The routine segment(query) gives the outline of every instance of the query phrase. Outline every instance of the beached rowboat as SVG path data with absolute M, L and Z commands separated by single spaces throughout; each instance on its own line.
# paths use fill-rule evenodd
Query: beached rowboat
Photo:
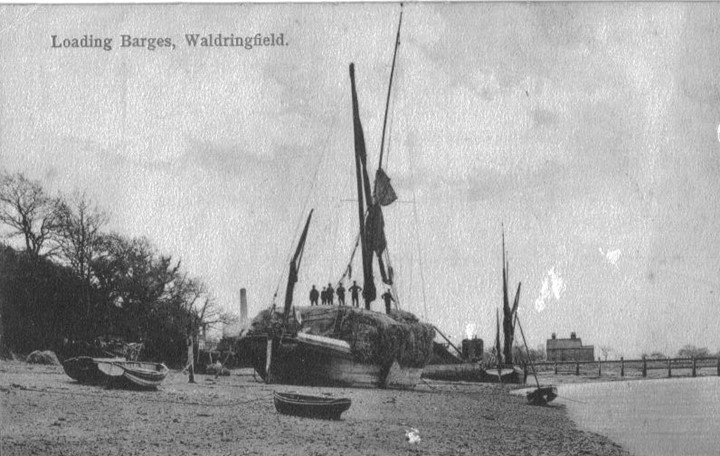
M 73 379 L 81 383 L 92 384 L 102 384 L 108 382 L 108 376 L 98 369 L 98 362 L 121 362 L 126 360 L 123 358 L 94 358 L 86 356 L 77 357 L 66 359 L 62 364 L 66 374 Z
M 535 405 L 545 405 L 553 400 L 557 397 L 557 388 L 553 386 L 547 386 L 545 387 L 539 387 L 527 393 L 527 398 L 530 404 Z
M 342 413 L 349 409 L 352 401 L 348 398 L 336 398 L 285 393 L 274 392 L 274 402 L 276 410 L 282 414 L 321 419 L 330 419 L 339 420 Z
M 99 361 L 97 364 L 98 369 L 110 378 L 110 383 L 115 386 L 135 387 L 146 388 L 155 388 L 160 385 L 167 375 L 169 370 L 164 364 L 151 362 L 123 361 Z

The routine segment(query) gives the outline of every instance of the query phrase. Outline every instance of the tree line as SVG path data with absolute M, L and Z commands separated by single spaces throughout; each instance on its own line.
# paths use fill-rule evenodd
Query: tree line
M 161 253 L 144 237 L 133 238 L 108 230 L 109 215 L 84 192 L 76 192 L 70 195 L 51 195 L 40 183 L 21 174 L 0 171 L 0 231 L 5 241 L 0 244 L 0 346 L 6 351 L 25 353 L 37 349 L 53 349 L 60 355 L 76 342 L 115 338 L 128 342 L 143 342 L 143 358 L 178 364 L 186 358 L 188 337 L 196 338 L 203 329 L 218 323 L 230 321 L 231 317 L 222 311 L 204 283 L 183 270 L 180 260 Z

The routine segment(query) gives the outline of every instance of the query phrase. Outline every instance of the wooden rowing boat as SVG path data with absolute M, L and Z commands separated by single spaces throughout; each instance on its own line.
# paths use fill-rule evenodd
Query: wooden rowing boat
M 342 413 L 349 409 L 352 401 L 348 398 L 335 398 L 318 396 L 302 395 L 294 393 L 284 393 L 274 392 L 274 402 L 276 410 L 280 413 L 290 415 L 321 419 L 330 419 L 339 420 Z
M 552 386 L 548 386 L 544 387 L 539 387 L 527 393 L 527 398 L 530 404 L 535 405 L 545 405 L 553 400 L 557 397 L 557 391 L 556 387 Z
M 100 361 L 96 363 L 99 370 L 109 377 L 111 385 L 115 386 L 141 388 L 157 388 L 167 376 L 169 370 L 163 363 L 130 361 Z
M 66 359 L 62 364 L 65 372 L 69 377 L 81 383 L 90 384 L 101 384 L 106 383 L 109 379 L 107 375 L 98 369 L 98 362 L 123 362 L 126 358 L 94 358 L 86 356 L 77 357 Z

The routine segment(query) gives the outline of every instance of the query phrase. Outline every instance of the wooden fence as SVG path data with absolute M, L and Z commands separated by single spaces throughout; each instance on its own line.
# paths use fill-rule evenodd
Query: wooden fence
M 667 377 L 673 377 L 673 370 L 690 369 L 692 377 L 696 377 L 699 370 L 712 368 L 717 376 L 720 376 L 720 356 L 718 357 L 700 357 L 653 359 L 648 358 L 629 360 L 622 358 L 618 360 L 538 362 L 533 363 L 537 373 L 546 373 L 551 372 L 555 374 L 594 375 L 601 377 L 605 371 L 605 375 L 617 375 L 619 370 L 619 376 L 624 377 L 628 374 L 640 372 L 642 377 L 647 377 L 649 370 L 667 370 Z

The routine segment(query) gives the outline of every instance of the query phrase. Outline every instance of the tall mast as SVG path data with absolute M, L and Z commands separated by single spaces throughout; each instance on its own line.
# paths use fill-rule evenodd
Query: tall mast
M 298 242 L 298 245 L 295 253 L 290 263 L 288 280 L 285 297 L 284 310 L 284 318 L 286 322 L 289 316 L 293 298 L 294 286 L 298 279 L 297 275 L 301 261 L 312 215 L 313 210 L 311 209 L 301 236 Z
M 504 225 L 502 225 L 502 245 L 503 277 L 503 309 L 509 308 L 508 283 L 507 285 L 509 270 L 508 272 L 508 265 L 506 261 L 506 250 L 505 246 Z
M 358 208 L 360 231 L 360 241 L 363 260 L 363 274 L 364 280 L 362 292 L 366 309 L 370 310 L 370 303 L 376 298 L 376 292 L 372 270 L 372 251 L 368 248 L 366 236 L 365 221 L 365 209 L 364 200 L 370 206 L 371 200 L 369 185 L 369 180 L 366 170 L 366 150 L 363 130 L 359 115 L 359 110 L 355 83 L 354 64 L 351 63 L 349 68 L 351 84 L 355 150 L 356 173 L 358 197 Z
M 386 128 L 387 124 L 392 85 L 398 49 L 400 42 L 400 33 L 402 21 L 402 3 L 399 22 L 397 31 L 396 40 L 392 64 L 387 96 L 386 103 L 384 120 L 381 141 L 381 147 L 380 152 L 378 169 L 382 169 L 382 164 L 385 140 Z

